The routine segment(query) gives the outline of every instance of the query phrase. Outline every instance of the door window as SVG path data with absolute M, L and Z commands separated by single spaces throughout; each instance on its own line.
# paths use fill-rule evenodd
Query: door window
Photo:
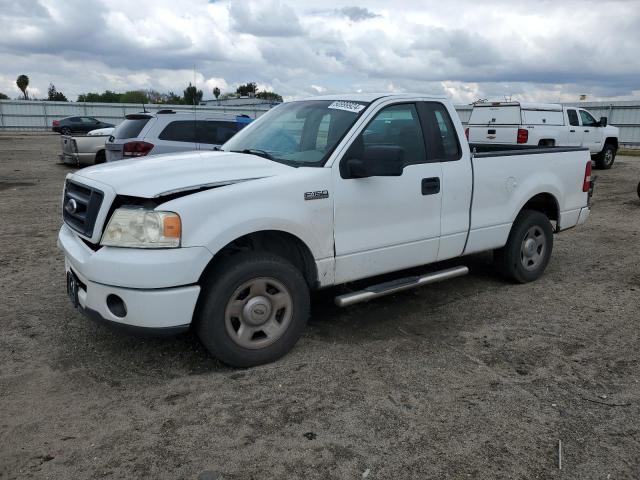
M 223 144 L 235 135 L 239 129 L 237 122 L 217 121 L 212 121 L 197 121 L 197 143 L 220 145 Z
M 190 142 L 195 143 L 196 135 L 195 136 L 196 126 L 196 122 L 193 120 L 186 120 L 184 121 L 172 121 L 163 129 L 158 138 L 162 140 L 181 142 Z
M 584 110 L 580 110 L 580 116 L 582 121 L 582 125 L 584 126 L 595 127 L 597 123 L 595 119 L 586 111 Z
M 407 165 L 426 162 L 426 154 L 422 130 L 415 104 L 400 104 L 387 107 L 380 111 L 354 141 L 345 158 L 361 158 L 365 148 L 373 146 L 393 146 L 400 147 L 403 152 L 404 164 Z
M 570 109 L 572 110 L 567 110 L 568 119 L 571 126 L 579 126 L 579 122 L 578 117 L 576 110 Z
M 97 120 L 93 119 L 95 118 L 87 117 L 80 117 L 82 123 L 87 124 L 93 124 L 97 123 Z

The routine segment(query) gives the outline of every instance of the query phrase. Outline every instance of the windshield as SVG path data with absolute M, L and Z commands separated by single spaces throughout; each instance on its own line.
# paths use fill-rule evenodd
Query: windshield
M 297 166 L 322 166 L 336 146 L 369 103 L 362 102 L 323 100 L 310 100 L 285 103 L 274 108 L 241 131 L 223 145 L 222 150 L 260 155 L 274 161 Z

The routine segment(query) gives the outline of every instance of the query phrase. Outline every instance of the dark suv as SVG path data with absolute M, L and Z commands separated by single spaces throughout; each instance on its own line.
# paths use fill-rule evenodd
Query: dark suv
M 66 135 L 74 133 L 86 133 L 92 130 L 110 127 L 114 127 L 113 124 L 103 122 L 93 117 L 79 116 L 72 117 L 67 117 L 60 120 L 54 120 L 52 124 L 52 131 Z

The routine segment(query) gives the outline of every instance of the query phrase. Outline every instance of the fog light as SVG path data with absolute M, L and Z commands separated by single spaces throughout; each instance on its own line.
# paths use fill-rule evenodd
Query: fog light
M 114 294 L 108 295 L 106 300 L 108 309 L 111 313 L 117 317 L 122 318 L 126 316 L 127 312 L 126 306 L 123 300 L 118 296 Z

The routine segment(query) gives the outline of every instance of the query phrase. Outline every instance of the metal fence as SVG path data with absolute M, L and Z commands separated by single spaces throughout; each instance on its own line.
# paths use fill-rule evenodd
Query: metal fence
M 125 115 L 143 111 L 142 104 L 100 103 L 86 103 L 64 102 L 1 100 L 0 105 L 0 130 L 50 130 L 53 121 L 70 116 L 90 116 L 105 122 L 116 124 L 123 120 Z M 269 105 L 262 106 L 254 105 L 245 107 L 217 106 L 161 105 L 147 103 L 144 107 L 148 112 L 153 112 L 163 109 L 172 109 L 178 111 L 195 111 L 203 113 L 228 113 L 238 115 L 245 114 L 255 119 L 269 109 Z
M 94 103 L 4 100 L 0 102 L 0 130 L 50 130 L 53 121 L 70 116 L 91 116 L 110 123 L 118 123 L 128 114 L 142 111 L 142 104 Z M 621 144 L 640 146 L 640 101 L 619 101 L 615 102 L 582 102 L 568 105 L 586 108 L 597 118 L 607 116 L 609 124 L 620 127 L 620 140 Z M 211 105 L 194 107 L 183 105 L 153 105 L 145 105 L 146 110 L 150 112 L 168 108 L 178 111 L 195 111 L 205 113 L 222 113 L 245 114 L 255 119 L 270 108 L 270 105 L 232 106 L 218 106 Z M 472 109 L 472 105 L 457 105 L 456 109 L 463 124 L 468 122 Z

